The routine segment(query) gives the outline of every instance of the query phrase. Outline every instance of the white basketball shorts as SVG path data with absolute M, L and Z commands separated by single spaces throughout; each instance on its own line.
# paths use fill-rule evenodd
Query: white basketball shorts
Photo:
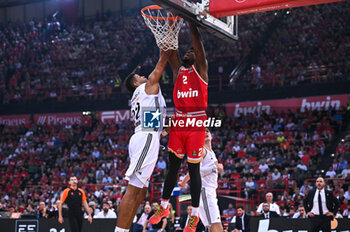
M 218 204 L 217 196 L 215 188 L 202 188 L 201 192 L 199 210 L 199 215 L 205 227 L 209 227 L 214 224 L 217 223 L 221 223 L 221 218 L 219 209 Z
M 157 132 L 146 133 L 141 131 L 134 134 L 131 138 L 129 142 L 129 150 L 130 164 L 128 169 L 125 175 L 125 179 L 129 181 L 129 184 L 134 186 L 140 188 L 148 187 L 150 177 L 152 174 L 158 158 L 160 143 L 160 138 Z

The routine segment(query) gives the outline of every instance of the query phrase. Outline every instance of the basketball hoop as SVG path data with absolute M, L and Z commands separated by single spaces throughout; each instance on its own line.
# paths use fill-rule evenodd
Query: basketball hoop
M 145 7 L 141 10 L 141 13 L 147 26 L 149 27 L 154 35 L 158 47 L 165 51 L 170 49 L 173 50 L 178 50 L 178 35 L 183 23 L 183 19 L 181 17 L 173 15 L 172 13 L 167 11 L 161 7 L 157 5 L 153 5 Z

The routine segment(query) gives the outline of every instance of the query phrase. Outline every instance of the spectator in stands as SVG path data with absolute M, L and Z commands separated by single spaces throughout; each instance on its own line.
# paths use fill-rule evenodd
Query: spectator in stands
M 345 169 L 341 171 L 341 176 L 344 178 L 349 178 L 350 176 L 350 164 L 349 163 L 347 164 Z
M 271 204 L 267 202 L 263 202 L 265 203 L 262 203 L 263 213 L 260 214 L 259 218 L 264 219 L 268 219 L 276 217 L 279 217 L 279 213 L 278 215 L 275 211 L 270 211 L 270 206 Z
M 167 169 L 166 168 L 166 163 L 162 156 L 160 156 L 158 161 L 157 164 L 157 168 L 161 170 Z
M 300 187 L 300 195 L 304 197 L 307 193 L 308 190 L 312 188 L 313 187 L 309 184 L 308 180 L 304 180 L 304 184 Z
M 223 210 L 223 215 L 226 216 L 226 220 L 231 220 L 236 213 L 236 208 L 235 210 L 232 203 L 229 203 L 228 206 L 228 208 Z
M 256 193 L 257 185 L 257 183 L 253 181 L 253 177 L 249 175 L 247 183 L 246 181 L 245 184 L 245 192 L 246 198 L 251 198 L 251 195 L 255 193 Z
M 343 217 L 341 211 L 338 211 L 336 215 L 335 214 L 335 218 L 338 218 L 336 219 L 341 218 L 342 220 Z
M 23 214 L 28 215 L 36 216 L 37 214 L 36 210 L 33 208 L 32 204 L 28 204 L 28 205 L 24 211 Z
M 105 176 L 105 171 L 101 168 L 103 167 L 99 167 L 99 168 L 96 172 L 96 181 L 98 184 L 102 182 L 103 177 Z
M 266 197 L 266 203 L 270 204 L 269 205 L 269 206 L 268 210 L 271 211 L 276 212 L 278 216 L 279 214 L 280 216 L 280 212 L 279 207 L 276 203 L 273 202 L 273 194 L 270 192 L 268 192 L 265 197 Z M 264 202 L 259 205 L 257 210 L 256 213 L 258 216 L 262 214 L 264 211 L 264 207 L 263 209 Z
M 47 218 L 48 216 L 48 210 L 46 206 L 45 202 L 41 201 L 39 204 L 39 212 L 38 210 L 39 216 L 38 214 L 39 218 Z
M 305 163 L 301 162 L 303 161 L 301 160 L 300 159 L 297 165 L 297 167 L 298 171 L 304 173 L 308 171 L 308 168 Z
M 93 209 L 93 214 L 92 215 L 93 217 L 97 215 L 99 212 L 100 214 L 100 209 L 98 208 L 96 203 L 94 201 L 90 201 L 88 205 Z
M 298 208 L 298 212 L 294 214 L 292 218 L 308 218 L 308 214 L 307 216 L 305 209 L 303 205 L 299 205 Z
M 233 217 L 231 222 L 229 224 L 228 231 L 231 232 L 250 232 L 250 215 L 246 214 L 243 205 L 239 205 L 237 208 L 237 215 Z
M 98 214 L 94 216 L 94 218 L 101 219 L 101 218 L 104 219 L 116 219 L 117 217 L 114 211 L 110 209 L 110 207 L 109 203 L 105 201 L 104 203 L 103 201 L 103 204 L 102 211 L 98 213 Z
M 261 164 L 259 166 L 259 171 L 260 169 L 262 173 L 266 172 L 269 168 L 269 166 L 267 165 L 265 160 L 263 160 L 265 159 L 261 160 Z
M 115 211 L 115 207 L 113 207 L 118 205 L 114 204 L 113 204 L 112 200 L 108 200 L 107 202 L 109 205 L 109 209 L 113 211 L 114 213 Z
M 330 178 L 334 178 L 336 176 L 336 172 L 334 171 L 332 166 L 330 166 L 328 171 L 326 172 L 325 176 Z
M 51 206 L 53 207 L 49 210 L 48 214 L 48 218 L 53 218 L 57 219 L 58 217 L 58 206 L 60 203 L 60 201 L 58 200 Z M 66 214 L 64 213 L 63 213 L 64 215 Z
M 343 217 L 346 218 L 350 216 L 350 205 L 348 202 L 347 207 L 343 212 Z
M 338 166 L 340 170 L 343 170 L 347 168 L 348 161 L 346 160 L 342 157 L 339 158 Z
M 111 184 L 113 182 L 111 176 L 107 174 L 106 173 L 102 180 L 102 184 Z
M 350 200 L 350 185 L 349 185 L 347 190 L 344 194 L 344 198 L 348 200 L 349 202 Z
M 280 179 L 281 177 L 281 173 L 277 170 L 279 169 L 275 168 L 273 173 L 272 174 L 272 180 L 275 180 L 273 181 Z
M 142 232 L 143 229 L 149 215 L 151 211 L 151 206 L 148 204 L 147 203 L 144 207 L 144 212 L 143 210 L 142 214 L 136 216 L 137 218 L 137 222 L 135 223 L 133 223 L 133 232 Z
M 160 170 L 161 173 L 159 173 L 163 176 L 164 176 L 167 165 L 165 159 L 164 161 L 163 156 L 160 156 L 158 161 L 157 164 L 157 169 Z

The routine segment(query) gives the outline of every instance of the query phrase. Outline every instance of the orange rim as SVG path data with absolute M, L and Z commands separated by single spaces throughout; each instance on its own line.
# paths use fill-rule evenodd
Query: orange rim
M 145 14 L 145 12 L 144 11 L 149 9 L 150 10 L 159 10 L 163 9 L 163 8 L 157 5 L 150 5 L 152 6 L 148 6 L 144 7 L 141 11 L 141 14 L 146 17 L 151 19 L 162 20 L 173 20 L 171 21 L 181 20 L 182 18 L 178 16 L 172 17 L 158 17 Z

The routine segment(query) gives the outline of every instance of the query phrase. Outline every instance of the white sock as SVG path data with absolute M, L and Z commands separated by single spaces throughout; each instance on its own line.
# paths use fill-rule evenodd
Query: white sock
M 169 200 L 161 199 L 161 206 L 164 210 L 165 209 L 168 207 Z
M 199 208 L 200 207 L 192 207 L 192 211 L 191 216 L 195 216 L 198 217 L 199 213 L 198 214 Z
M 113 232 L 129 232 L 129 229 L 124 229 L 116 226 L 115 229 L 115 231 Z

